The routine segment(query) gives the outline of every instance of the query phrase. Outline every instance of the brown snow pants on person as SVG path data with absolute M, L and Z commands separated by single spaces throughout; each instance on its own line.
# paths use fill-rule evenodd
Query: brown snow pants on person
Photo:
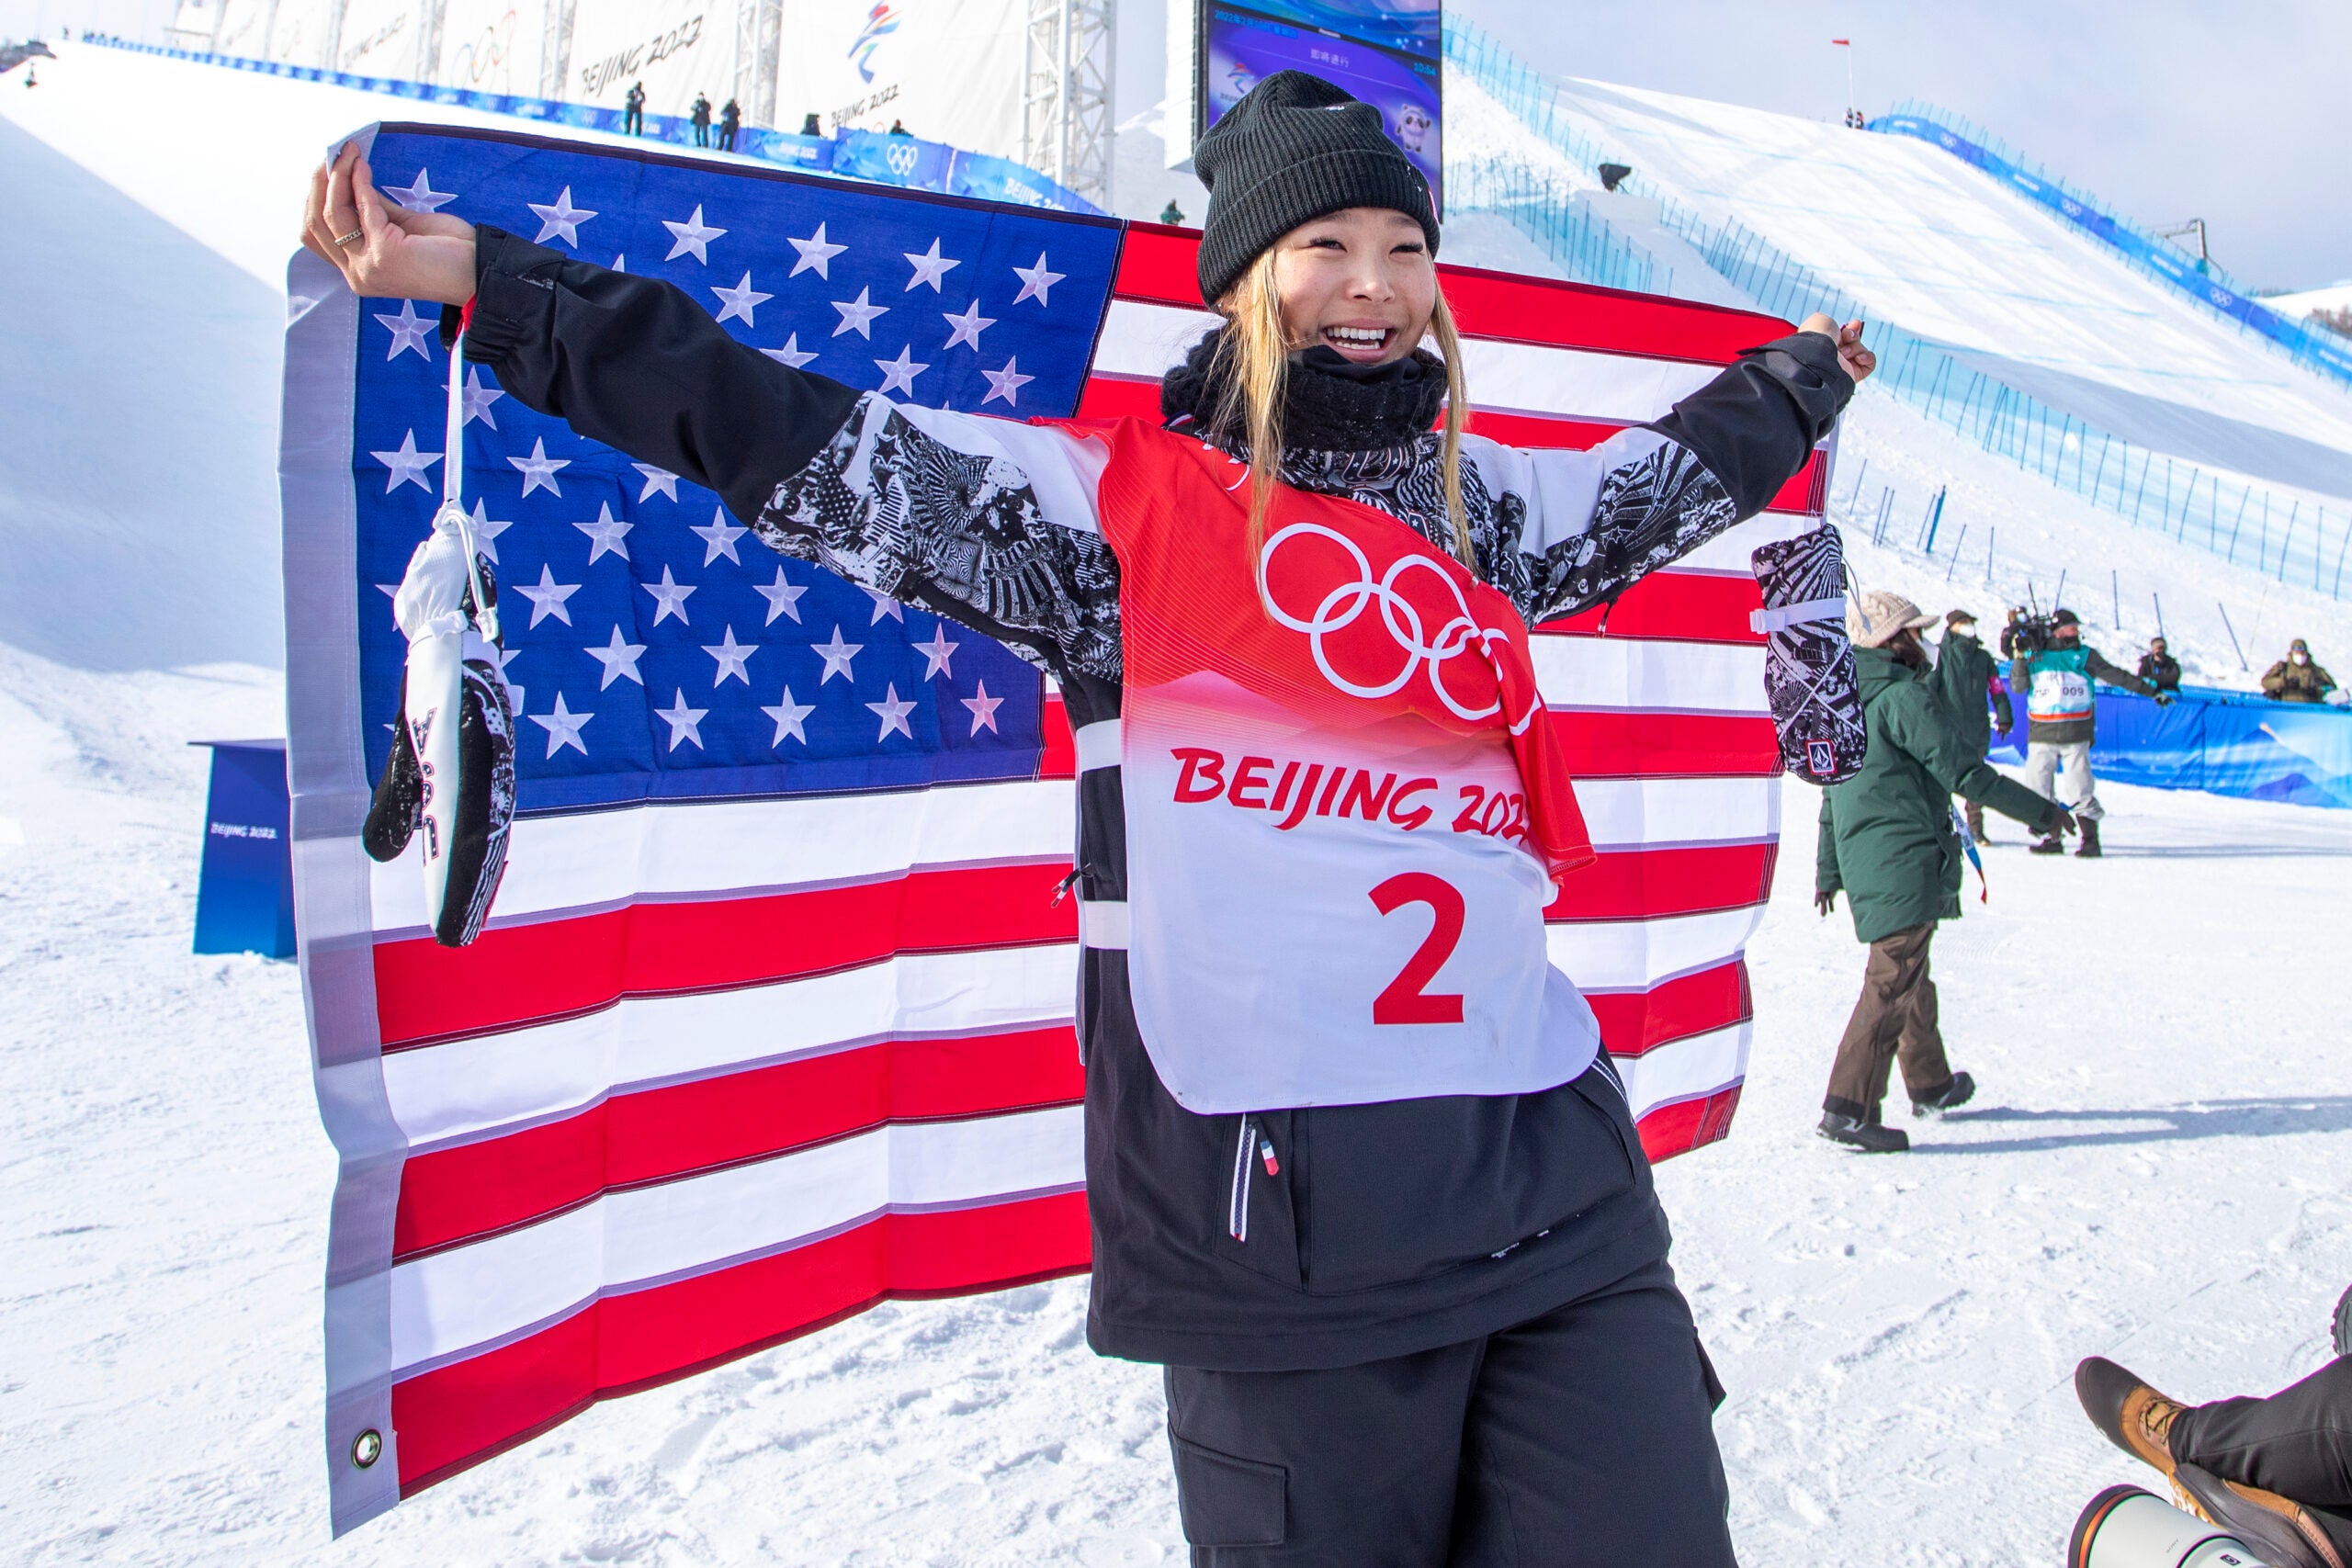
M 1862 989 L 1839 1045 L 1824 1103 L 1824 1110 L 1873 1122 L 1879 1120 L 1893 1062 L 1900 1060 L 1905 1082 L 1915 1100 L 1928 1098 L 1949 1086 L 1952 1076 L 1939 1034 L 1937 992 L 1929 973 L 1929 949 L 1937 926 L 1931 921 L 1894 932 L 1870 944 Z

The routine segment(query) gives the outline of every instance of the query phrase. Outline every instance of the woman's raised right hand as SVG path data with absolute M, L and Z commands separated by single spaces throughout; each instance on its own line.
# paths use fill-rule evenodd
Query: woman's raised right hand
M 461 306 L 472 298 L 475 281 L 474 227 L 456 216 L 413 212 L 388 202 L 376 188 L 369 167 L 356 143 L 347 143 L 330 165 L 313 171 L 307 200 L 301 239 L 304 247 L 336 266 L 354 293 L 362 297 L 418 299 Z

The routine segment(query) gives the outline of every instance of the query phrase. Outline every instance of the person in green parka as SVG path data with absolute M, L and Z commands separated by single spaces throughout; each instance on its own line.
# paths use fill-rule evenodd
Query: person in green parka
M 1959 720 L 1963 739 L 1974 756 L 1984 756 L 1995 727 L 2005 735 L 2013 728 L 2015 716 L 2011 699 L 1992 656 L 1978 640 L 1975 617 L 1967 610 L 1955 608 L 1947 614 L 1932 676 L 1933 684 Z M 1962 812 L 1971 837 L 1980 845 L 1991 842 L 1984 830 L 1982 804 L 1967 799 Z
M 1936 990 L 1929 974 L 1929 947 L 1939 920 L 1959 918 L 1962 852 L 1950 799 L 1956 793 L 2044 832 L 2075 831 L 2072 814 L 1993 770 L 1932 682 L 1918 630 L 1934 621 L 1896 593 L 1873 589 L 1855 596 L 1847 613 L 1866 719 L 1867 751 L 1858 774 L 1824 791 L 1816 874 L 1816 908 L 1826 917 L 1845 890 L 1859 940 L 1870 945 L 1862 990 L 1837 1052 L 1819 1130 L 1822 1136 L 1872 1153 L 1907 1149 L 1907 1134 L 1880 1123 L 1892 1064 L 1899 1059 L 1916 1115 L 1933 1114 L 1965 1102 L 1975 1091 L 1973 1078 L 1950 1067 L 1939 1033 Z

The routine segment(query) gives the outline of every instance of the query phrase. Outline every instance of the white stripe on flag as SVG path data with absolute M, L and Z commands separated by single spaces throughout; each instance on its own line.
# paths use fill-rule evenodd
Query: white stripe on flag
M 544 1221 L 398 1265 L 390 1270 L 390 1371 L 396 1378 L 556 1321 L 601 1296 L 618 1294 L 802 1245 L 884 1213 L 967 1207 L 1013 1195 L 1073 1189 L 1083 1180 L 1082 1110 L 1073 1106 L 959 1122 L 893 1125 L 777 1157 L 641 1189 L 604 1192 L 589 1202 Z
M 384 1084 L 393 1114 L 415 1150 L 464 1141 L 580 1111 L 607 1095 L 701 1078 L 797 1057 L 819 1055 L 886 1038 L 956 1037 L 1071 1022 L 1076 984 L 1076 947 L 1061 944 L 933 955 L 910 955 L 813 978 L 684 996 L 628 998 L 583 1016 L 388 1054 L 383 1060 Z
M 1756 777 L 1706 777 L 1699 778 L 1599 779 L 1577 781 L 1575 793 L 1592 840 L 1598 849 L 1631 851 L 1707 843 L 1754 843 L 1774 838 L 1779 829 L 1780 795 L 1778 779 Z
M 559 910 L 585 910 L 670 897 L 710 898 L 761 892 L 854 884 L 924 866 L 1067 861 L 1076 797 L 1069 780 L 963 785 L 925 791 L 650 805 L 518 819 L 513 829 L 507 870 L 494 903 L 493 927 Z M 422 931 L 426 926 L 415 842 L 401 858 L 374 867 L 370 885 L 375 929 L 380 933 Z
M 1547 949 L 1552 963 L 1585 990 L 1595 992 L 1645 991 L 1664 980 L 1718 964 L 1740 954 L 1761 917 L 1761 906 L 1642 920 L 1555 923 L 1546 927 Z
M 1547 703 L 1556 709 L 1582 711 L 1635 709 L 1649 712 L 1752 715 L 1770 712 L 1764 684 L 1764 649 L 1757 645 L 1722 645 L 1594 637 L 1543 637 L 1530 639 L 1537 682 Z
M 1744 1077 L 1752 1034 L 1752 1024 L 1742 1023 L 1659 1045 L 1639 1056 L 1611 1058 L 1626 1086 L 1628 1100 L 1637 1118 L 1660 1106 L 1701 1097 L 1730 1086 Z

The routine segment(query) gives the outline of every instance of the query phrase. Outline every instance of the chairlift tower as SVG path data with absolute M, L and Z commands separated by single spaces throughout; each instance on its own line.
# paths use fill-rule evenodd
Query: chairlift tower
M 1114 39 L 1114 0 L 1029 0 L 1024 52 L 1022 161 L 1100 208 L 1109 209 L 1113 143 L 1112 98 Z
M 764 127 L 775 126 L 783 0 L 738 0 L 733 69 L 733 94 L 745 124 Z

